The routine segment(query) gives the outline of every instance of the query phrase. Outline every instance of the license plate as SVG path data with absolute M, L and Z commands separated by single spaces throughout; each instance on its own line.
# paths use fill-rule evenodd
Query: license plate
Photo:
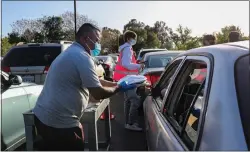
M 35 77 L 32 75 L 26 75 L 22 76 L 23 83 L 24 82 L 34 82 L 35 81 Z

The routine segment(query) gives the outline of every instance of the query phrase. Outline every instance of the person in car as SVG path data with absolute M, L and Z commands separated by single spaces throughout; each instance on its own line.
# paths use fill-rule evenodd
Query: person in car
M 214 35 L 208 34 L 209 35 L 204 35 L 203 38 L 203 46 L 215 45 L 216 43 L 216 39 Z
M 35 117 L 35 124 L 38 133 L 43 139 L 45 147 L 40 150 L 59 151 L 68 151 L 75 150 L 84 151 L 84 135 L 82 126 L 80 120 L 84 110 L 88 104 L 90 94 L 97 100 L 108 98 L 121 90 L 126 91 L 128 85 L 124 83 L 119 85 L 116 83 L 99 79 L 96 73 L 94 62 L 91 56 L 95 56 L 99 54 L 101 50 L 100 41 L 100 36 L 101 36 L 99 28 L 89 23 L 86 23 L 81 26 L 76 34 L 76 42 L 75 42 L 54 60 L 48 72 L 43 89 L 39 97 L 33 110 Z
M 136 44 L 137 36 L 135 32 L 131 31 L 126 31 L 124 34 L 124 41 L 125 43 L 119 47 L 119 55 L 118 62 L 116 65 L 113 78 L 115 81 L 119 81 L 122 78 L 128 75 L 138 74 L 139 70 L 142 66 L 141 64 L 137 64 L 134 52 L 132 46 Z M 126 99 L 124 105 L 126 110 L 125 111 L 125 118 L 126 116 L 125 123 L 125 128 L 131 130 L 140 131 L 143 129 L 139 127 L 138 122 L 138 109 L 140 105 L 140 99 L 136 93 L 136 87 L 135 89 L 127 91 L 125 94 Z
M 240 41 L 240 33 L 237 31 L 231 31 L 229 34 L 228 40 L 230 41 L 228 42 L 235 42 Z

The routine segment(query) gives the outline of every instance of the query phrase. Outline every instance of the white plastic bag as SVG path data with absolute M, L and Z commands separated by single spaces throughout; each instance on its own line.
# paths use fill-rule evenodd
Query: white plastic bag
M 135 84 L 138 88 L 138 86 L 142 86 L 147 84 L 147 78 L 145 76 L 139 75 L 128 75 L 124 77 L 118 81 L 118 85 L 123 82 L 126 81 L 128 81 L 126 82 L 130 85 L 131 84 Z

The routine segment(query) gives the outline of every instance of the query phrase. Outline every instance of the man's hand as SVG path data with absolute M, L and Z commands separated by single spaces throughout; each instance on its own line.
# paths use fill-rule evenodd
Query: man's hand
M 118 85 L 118 87 L 121 89 L 119 90 L 126 92 L 124 91 L 130 90 L 136 88 L 136 85 L 132 84 L 128 84 L 128 82 L 127 81 L 123 81 L 123 82 Z

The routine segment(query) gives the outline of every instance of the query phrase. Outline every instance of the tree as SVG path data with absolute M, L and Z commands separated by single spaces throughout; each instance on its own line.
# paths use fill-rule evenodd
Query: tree
M 107 49 L 111 54 L 111 52 L 116 53 L 118 50 L 118 46 L 119 48 L 118 43 L 119 35 L 121 34 L 119 30 L 115 29 L 107 28 L 109 27 L 105 27 L 102 29 L 102 33 L 101 44 L 103 49 Z
M 191 36 L 192 30 L 187 27 L 183 27 L 182 25 L 179 25 L 175 32 L 171 29 L 173 28 L 168 28 L 168 32 L 170 37 L 169 37 L 172 42 L 174 43 L 175 47 L 175 49 L 180 50 L 187 50 L 198 47 L 201 45 L 200 42 L 200 38 Z
M 158 35 L 153 32 L 149 31 L 147 32 L 147 36 L 146 47 L 149 48 L 159 48 L 161 45 L 161 43 L 157 36 Z
M 60 15 L 60 17 L 61 17 L 63 21 L 63 26 L 62 24 L 63 30 L 65 33 L 65 39 L 68 40 L 72 41 L 75 40 L 75 21 L 74 17 L 75 17 L 73 12 L 67 11 L 66 12 Z M 97 22 L 88 18 L 88 16 L 77 13 L 76 15 L 76 19 L 77 29 L 78 30 L 82 24 L 87 23 L 91 23 L 97 26 L 98 26 Z
M 44 26 L 43 30 L 45 38 L 47 39 L 45 40 L 49 42 L 55 40 L 60 40 L 64 39 L 64 37 L 65 33 L 64 33 L 62 28 L 63 22 L 62 18 L 61 17 L 53 16 L 52 17 L 48 17 L 48 19 L 47 20 L 43 22 Z
M 241 37 L 245 38 L 239 27 L 234 25 L 229 25 L 231 26 L 226 26 L 222 28 L 221 27 L 221 31 L 217 33 L 215 33 L 216 37 L 216 42 L 217 44 L 226 43 L 228 42 L 228 37 L 230 32 L 233 31 L 238 31 L 240 33 Z
M 16 44 L 20 42 L 21 41 L 21 37 L 18 32 L 14 32 L 14 31 L 10 33 L 8 33 L 8 42 L 11 44 Z
M 1 56 L 4 56 L 13 45 L 10 44 L 8 38 L 9 37 L 5 37 L 1 39 Z
M 157 21 L 154 25 L 152 29 L 154 32 L 155 33 L 156 33 L 158 38 L 160 42 L 160 47 L 163 48 L 171 49 L 172 47 L 172 42 L 171 42 L 169 37 L 168 32 L 167 33 L 169 27 L 165 25 L 167 24 L 166 23 L 162 21 Z

